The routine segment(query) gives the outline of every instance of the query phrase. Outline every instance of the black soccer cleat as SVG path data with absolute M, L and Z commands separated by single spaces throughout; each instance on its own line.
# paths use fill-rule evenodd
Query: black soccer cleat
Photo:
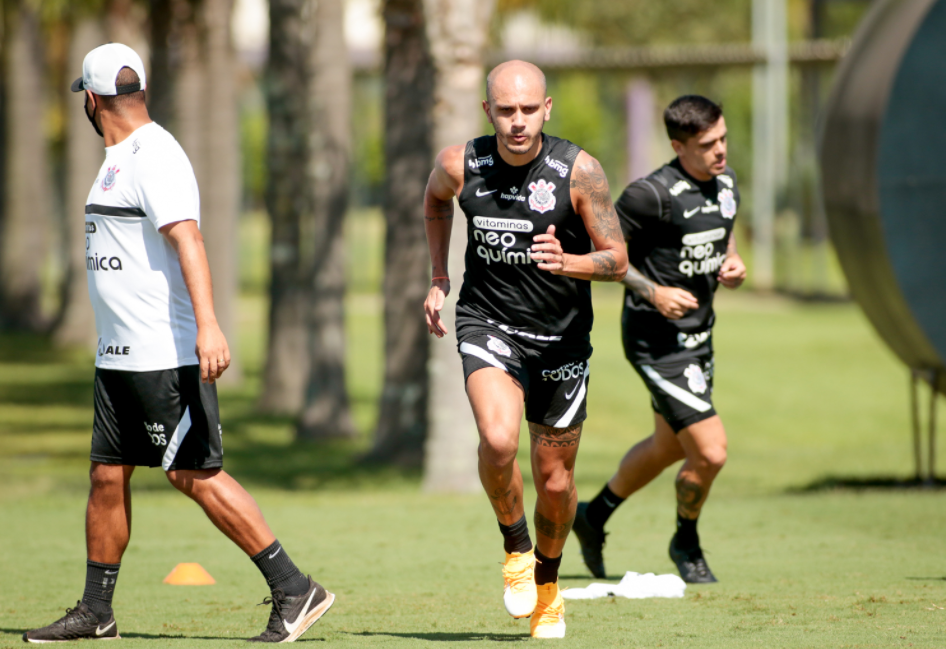
M 25 632 L 22 637 L 25 642 L 38 643 L 63 642 L 81 639 L 106 640 L 120 639 L 114 614 L 110 614 L 109 618 L 105 623 L 100 623 L 96 615 L 90 610 L 86 604 L 80 601 L 75 608 L 66 609 L 66 615 L 48 626 Z
M 677 567 L 684 582 L 689 583 L 717 583 L 716 579 L 706 562 L 701 549 L 688 550 L 681 548 L 676 545 L 677 538 L 674 534 L 669 547 L 669 553 L 670 557 Z
M 572 528 L 578 538 L 584 563 L 594 577 L 601 579 L 606 578 L 606 572 L 602 552 L 605 541 L 606 533 L 591 526 L 586 517 L 586 513 L 588 506 L 588 502 L 579 502 Z
M 250 642 L 263 642 L 278 643 L 293 642 L 298 638 L 326 613 L 334 602 L 335 596 L 309 577 L 309 588 L 305 594 L 289 598 L 279 589 L 274 590 L 271 597 L 264 598 L 262 605 L 271 604 L 272 610 L 266 630 L 258 636 L 249 639 Z

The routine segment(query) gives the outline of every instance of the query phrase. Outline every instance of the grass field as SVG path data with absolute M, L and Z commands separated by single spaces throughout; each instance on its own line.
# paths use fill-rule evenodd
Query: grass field
M 818 488 L 834 477 L 907 476 L 911 470 L 906 375 L 852 304 L 806 305 L 773 298 L 728 293 L 720 296 L 715 400 L 730 433 L 730 458 L 704 511 L 700 532 L 720 584 L 688 587 L 684 600 L 599 600 L 568 603 L 568 647 L 700 647 L 737 648 L 946 647 L 946 493 L 933 490 L 859 491 Z M 349 296 L 350 386 L 361 439 L 318 447 L 293 443 L 290 422 L 260 417 L 253 412 L 261 354 L 263 301 L 251 293 L 241 301 L 242 332 L 238 345 L 248 380 L 221 392 L 228 469 L 252 491 L 295 562 L 339 595 L 334 609 L 302 639 L 345 647 L 479 646 L 528 640 L 528 622 L 510 620 L 501 606 L 501 539 L 485 497 L 421 495 L 418 475 L 362 469 L 353 460 L 369 441 L 380 374 L 380 302 L 368 289 Z M 91 402 L 92 359 L 84 354 L 56 352 L 32 337 L 0 338 L 0 647 L 19 646 L 23 629 L 51 622 L 80 597 L 84 576 L 83 524 Z M 269 608 L 254 606 L 268 593 L 255 567 L 215 530 L 196 506 L 167 487 L 160 470 L 140 470 L 134 480 L 134 529 L 118 586 L 115 611 L 125 647 L 229 647 L 264 628 Z M 602 485 L 627 447 L 650 431 L 648 396 L 622 357 L 618 333 L 619 291 L 599 286 L 595 293 L 597 319 L 588 420 L 577 467 L 578 491 L 587 499 Z M 673 571 L 665 550 L 674 525 L 672 473 L 668 472 L 626 503 L 610 522 L 606 558 L 610 574 Z M 160 583 L 177 562 L 198 561 L 218 580 L 214 587 L 173 587 Z M 571 539 L 562 564 L 562 585 L 580 587 L 590 582 Z

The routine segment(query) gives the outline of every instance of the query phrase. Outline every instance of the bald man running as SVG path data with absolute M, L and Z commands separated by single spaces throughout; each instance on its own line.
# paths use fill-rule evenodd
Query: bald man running
M 479 430 L 479 475 L 499 522 L 506 550 L 504 604 L 514 618 L 531 617 L 531 636 L 542 638 L 565 637 L 564 607 L 557 582 L 562 550 L 574 518 L 577 500 L 573 474 L 585 410 L 591 350 L 590 335 L 593 320 L 590 281 L 622 281 L 627 269 L 626 250 L 604 172 L 597 161 L 572 143 L 541 132 L 552 111 L 552 99 L 546 96 L 545 76 L 537 66 L 520 61 L 509 61 L 497 67 L 488 75 L 483 108 L 496 133 L 443 149 L 438 156 L 425 193 L 425 222 L 434 279 L 424 305 L 429 331 L 440 339 L 448 333 L 439 315 L 451 286 L 447 271 L 454 196 L 467 217 L 466 269 L 456 312 L 457 334 L 469 398 Z M 533 549 L 523 506 L 523 480 L 516 458 L 523 410 L 530 430 L 533 477 L 538 495 L 534 517 L 538 545 Z

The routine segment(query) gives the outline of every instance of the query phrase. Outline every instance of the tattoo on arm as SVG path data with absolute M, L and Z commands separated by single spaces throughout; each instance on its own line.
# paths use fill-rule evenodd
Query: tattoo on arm
M 564 428 L 556 428 L 528 422 L 530 436 L 533 443 L 538 446 L 545 446 L 555 448 L 576 447 L 579 443 L 582 430 L 582 424 L 577 425 Z
M 556 523 L 547 518 L 536 510 L 534 520 L 535 528 L 538 534 L 542 534 L 551 539 L 566 539 L 573 525 L 574 517 L 566 523 Z
M 633 266 L 629 264 L 627 274 L 621 282 L 626 286 L 638 294 L 649 302 L 653 304 L 655 295 L 656 284 L 642 274 Z
M 616 277 L 617 262 L 612 251 L 607 250 L 605 251 L 597 251 L 588 255 L 594 265 L 594 271 L 591 277 L 591 281 L 614 281 Z
M 512 494 L 512 489 L 497 488 L 489 497 L 493 502 L 493 507 L 497 514 L 506 515 L 513 514 L 518 503 L 518 498 Z
M 452 200 L 444 202 L 432 199 L 429 200 L 425 210 L 425 220 L 430 221 L 437 221 L 452 220 L 454 216 L 454 208 Z
M 612 201 L 606 176 L 599 162 L 592 158 L 590 162 L 575 169 L 571 180 L 571 187 L 578 189 L 579 193 L 589 198 L 592 208 L 593 219 L 590 225 L 595 234 L 604 239 L 622 243 L 624 239 Z
M 734 229 L 730 234 L 728 242 L 727 250 L 726 254 L 731 255 L 738 254 L 737 249 Z
M 701 509 L 705 494 L 703 488 L 695 482 L 685 477 L 678 477 L 676 481 L 676 485 L 678 508 L 678 512 L 683 518 L 693 519 L 697 518 Z

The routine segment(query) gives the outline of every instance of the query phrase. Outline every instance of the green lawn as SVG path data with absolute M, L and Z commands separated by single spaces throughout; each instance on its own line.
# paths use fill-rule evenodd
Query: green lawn
M 946 520 L 942 490 L 852 491 L 807 488 L 831 477 L 907 476 L 911 471 L 906 371 L 893 360 L 854 305 L 806 305 L 774 298 L 726 293 L 720 296 L 715 400 L 730 435 L 730 458 L 704 511 L 701 534 L 720 584 L 688 587 L 684 600 L 603 600 L 567 603 L 568 647 L 946 647 Z M 247 371 L 247 382 L 221 392 L 228 469 L 255 494 L 275 531 L 299 565 L 339 595 L 334 609 L 302 639 L 343 647 L 407 646 L 491 646 L 492 642 L 528 640 L 528 622 L 509 619 L 501 606 L 501 538 L 483 496 L 432 496 L 419 493 L 419 475 L 359 469 L 353 457 L 368 444 L 380 374 L 380 300 L 369 292 L 373 278 L 354 277 L 360 288 L 349 297 L 349 382 L 361 439 L 322 446 L 294 444 L 291 422 L 260 417 L 252 411 L 262 353 L 263 300 L 251 289 L 241 303 L 242 330 L 237 345 Z M 22 629 L 51 622 L 80 597 L 84 575 L 84 507 L 91 406 L 91 356 L 53 351 L 36 338 L 0 338 L 0 647 L 19 646 Z M 159 470 L 140 470 L 134 479 L 135 527 L 118 586 L 116 612 L 124 646 L 227 647 L 263 629 L 269 609 L 254 606 L 268 593 L 254 566 L 212 528 L 195 505 L 169 489 Z M 620 294 L 615 287 L 596 287 L 597 318 L 589 413 L 577 469 L 580 494 L 589 498 L 609 476 L 625 448 L 649 432 L 651 417 L 646 393 L 622 356 L 618 332 Z M 624 504 L 610 523 L 606 557 L 609 573 L 673 571 L 665 550 L 673 527 L 672 471 Z M 211 587 L 173 587 L 160 583 L 177 562 L 199 561 L 218 581 Z M 570 539 L 562 566 L 562 585 L 581 586 L 591 582 Z

